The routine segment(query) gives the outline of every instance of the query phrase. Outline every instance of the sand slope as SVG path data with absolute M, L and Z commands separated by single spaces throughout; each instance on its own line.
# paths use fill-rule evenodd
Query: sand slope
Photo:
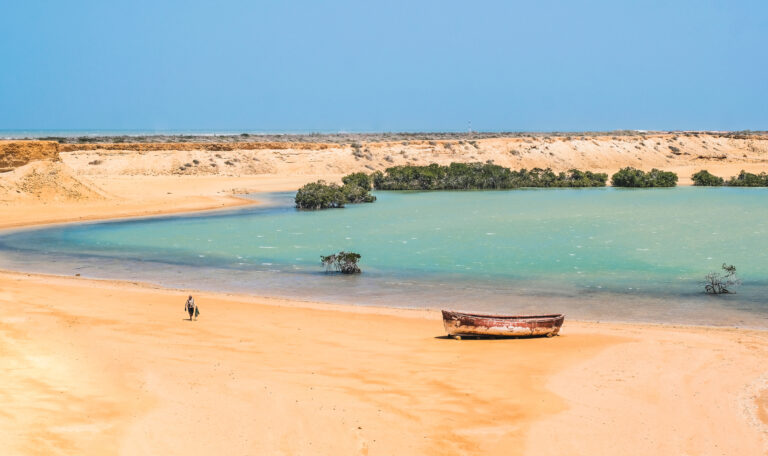
M 734 137 L 701 133 L 693 135 L 659 135 L 574 137 L 516 137 L 473 140 L 413 141 L 337 144 L 299 144 L 285 143 L 279 148 L 273 146 L 261 148 L 235 144 L 223 144 L 225 150 L 209 150 L 212 145 L 178 144 L 110 144 L 66 145 L 68 151 L 62 153 L 63 159 L 80 174 L 105 176 L 124 175 L 211 175 L 232 176 L 269 174 L 274 175 L 316 174 L 342 175 L 350 172 L 379 170 L 396 165 L 483 161 L 489 161 L 512 168 L 550 167 L 558 171 L 576 168 L 612 173 L 623 167 L 632 166 L 644 169 L 655 167 L 679 172 L 682 184 L 690 183 L 690 175 L 702 168 L 726 177 L 737 174 L 742 168 L 751 171 L 768 171 L 768 137 Z
M 27 141 L 19 140 L 10 141 L 6 140 L 0 140 L 0 173 L 8 171 L 36 160 L 59 160 L 59 144 L 52 141 L 35 141 L 31 140 Z
M 60 162 L 47 160 L 40 160 L 31 162 L 3 174 L 0 180 L 0 201 L 35 200 L 55 202 L 64 201 L 89 201 L 102 199 L 106 196 L 104 191 L 91 183 L 78 178 L 68 166 Z

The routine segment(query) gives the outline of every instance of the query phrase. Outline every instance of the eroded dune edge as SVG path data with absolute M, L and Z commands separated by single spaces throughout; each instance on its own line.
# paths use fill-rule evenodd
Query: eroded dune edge
M 240 295 L 194 293 L 203 313 L 197 322 L 185 321 L 182 309 L 187 290 L 173 290 L 123 282 L 0 272 L 0 341 L 4 413 L 0 414 L 0 454 L 570 454 L 764 454 L 768 408 L 765 364 L 768 333 L 734 329 L 566 321 L 560 338 L 516 341 L 446 341 L 438 312 L 332 305 Z M 702 167 L 723 175 L 767 170 L 765 139 L 666 135 L 642 150 L 653 138 L 494 138 L 446 147 L 440 143 L 331 145 L 321 148 L 223 150 L 140 150 L 120 149 L 66 150 L 59 144 L 53 156 L 33 157 L 0 176 L 2 227 L 200 210 L 252 203 L 235 196 L 247 192 L 290 190 L 317 178 L 333 180 L 348 172 L 386 167 L 392 164 L 492 160 L 507 167 L 577 167 L 609 171 L 625 166 L 678 170 L 682 179 Z M 699 159 L 704 147 L 727 158 Z M 670 140 L 681 145 L 676 156 L 669 147 Z

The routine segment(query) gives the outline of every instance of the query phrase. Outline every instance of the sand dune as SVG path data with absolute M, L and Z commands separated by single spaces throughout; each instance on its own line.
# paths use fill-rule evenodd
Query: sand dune
M 351 172 L 381 170 L 394 165 L 483 161 L 489 161 L 512 168 L 550 167 L 558 171 L 576 168 L 612 173 L 627 165 L 645 169 L 655 167 L 679 172 L 682 184 L 690 183 L 690 175 L 703 168 L 727 177 L 736 174 L 742 169 L 759 172 L 768 170 L 768 138 L 759 136 L 739 139 L 733 137 L 703 134 L 685 136 L 669 134 L 652 136 L 495 138 L 478 140 L 414 141 L 338 144 L 290 144 L 281 148 L 244 148 L 236 143 L 226 145 L 233 150 L 210 150 L 191 144 L 142 144 L 74 145 L 67 145 L 67 152 L 62 153 L 63 160 L 80 174 L 104 176 L 123 175 L 218 175 L 222 176 L 312 174 L 345 174 Z
M 46 160 L 41 160 L 28 163 L 2 175 L 0 182 L 0 201 L 35 200 L 50 202 L 69 201 L 90 201 L 104 199 L 107 195 L 95 185 L 76 177 L 70 168 L 61 162 Z

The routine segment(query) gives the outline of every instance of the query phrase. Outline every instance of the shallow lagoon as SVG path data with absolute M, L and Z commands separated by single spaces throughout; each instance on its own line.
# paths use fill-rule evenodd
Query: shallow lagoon
M 293 194 L 259 195 L 271 203 L 260 207 L 215 214 L 62 226 L 9 233 L 0 237 L 0 266 L 22 270 L 147 281 L 175 287 L 233 291 L 360 304 L 412 307 L 443 307 L 505 312 L 564 312 L 572 318 L 768 327 L 768 189 L 683 187 L 672 189 L 539 189 L 508 191 L 435 192 L 377 192 L 378 202 L 335 210 L 307 212 L 291 208 Z M 744 283 L 734 296 L 707 297 L 700 282 L 707 272 L 718 270 L 723 261 L 736 265 Z M 318 256 L 344 249 L 362 253 L 363 275 L 351 277 L 323 274 Z

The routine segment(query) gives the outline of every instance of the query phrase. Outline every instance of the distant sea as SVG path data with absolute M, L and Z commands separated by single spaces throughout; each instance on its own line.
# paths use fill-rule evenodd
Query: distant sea
M 83 130 L 73 130 L 23 129 L 19 130 L 11 129 L 0 129 L 0 139 L 21 139 L 28 138 L 33 139 L 49 137 L 127 136 L 146 136 L 163 135 L 168 136 L 183 135 L 206 136 L 226 136 L 237 135 L 245 133 L 253 135 L 301 134 L 320 133 L 348 133 L 342 132 L 290 130 L 278 131 L 252 130 L 245 129 L 241 130 L 212 130 L 208 129 L 166 130 L 130 129 L 129 130 L 109 129 L 101 130 L 97 129 Z

